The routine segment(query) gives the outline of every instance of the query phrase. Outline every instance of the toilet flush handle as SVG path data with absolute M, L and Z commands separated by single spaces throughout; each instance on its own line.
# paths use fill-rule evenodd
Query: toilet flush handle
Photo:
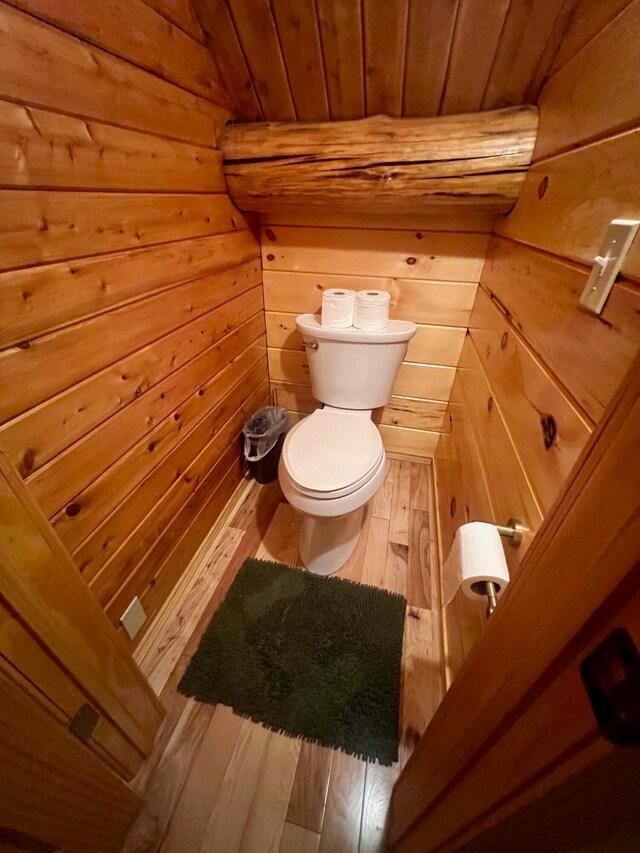
M 308 348 L 312 350 L 318 350 L 319 346 L 319 345 L 318 341 L 303 341 L 305 348 Z

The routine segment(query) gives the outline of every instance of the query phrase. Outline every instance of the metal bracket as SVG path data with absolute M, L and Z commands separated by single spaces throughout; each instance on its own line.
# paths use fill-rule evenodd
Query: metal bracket
M 522 541 L 523 535 L 526 529 L 517 519 L 510 518 L 505 525 L 494 525 L 502 537 L 507 539 L 512 547 L 517 548 L 519 547 Z

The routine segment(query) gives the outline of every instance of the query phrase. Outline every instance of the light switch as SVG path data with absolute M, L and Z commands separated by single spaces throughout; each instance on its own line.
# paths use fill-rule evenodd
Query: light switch
M 596 314 L 600 314 L 607 300 L 609 293 L 625 259 L 640 225 L 640 220 L 625 220 L 619 219 L 611 222 L 599 253 L 594 260 L 594 264 L 580 299 L 580 303 L 583 307 Z

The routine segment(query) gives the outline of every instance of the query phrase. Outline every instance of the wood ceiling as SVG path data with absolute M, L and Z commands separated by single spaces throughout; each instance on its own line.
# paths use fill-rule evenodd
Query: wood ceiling
M 226 87 L 238 121 L 316 121 L 360 118 L 377 114 L 418 117 L 479 111 L 534 102 L 553 61 L 579 0 L 193 0 Z

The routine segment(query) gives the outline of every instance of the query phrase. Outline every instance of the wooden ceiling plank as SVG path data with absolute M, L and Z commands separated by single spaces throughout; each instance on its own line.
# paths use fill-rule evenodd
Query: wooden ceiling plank
M 397 117 L 402 115 L 406 37 L 408 13 L 408 0 L 398 0 L 394 3 L 390 3 L 385 0 L 363 0 L 364 18 L 365 89 L 366 111 L 368 115 L 382 114 Z
M 217 65 L 234 113 L 237 118 L 244 121 L 261 121 L 264 116 L 230 12 L 225 0 L 192 0 L 203 29 L 208 47 Z
M 548 81 L 540 95 L 539 102 L 543 119 L 534 154 L 536 161 L 575 147 L 582 143 L 596 140 L 636 126 L 640 123 L 640 55 L 638 48 L 640 33 L 640 0 L 635 0 L 627 9 L 605 28 L 568 62 Z
M 363 42 L 361 0 L 317 0 L 317 8 L 321 37 L 326 81 L 331 119 L 336 120 L 358 119 L 365 116 L 364 96 Z
M 573 6 L 573 0 L 547 0 L 543 3 L 532 3 L 528 0 L 511 0 L 482 103 L 482 109 L 495 109 L 523 103 L 548 41 L 553 31 L 556 20 L 564 8 Z
M 444 87 L 458 5 L 458 0 L 410 0 L 405 67 L 405 75 L 403 116 L 434 116 L 438 113 Z
M 192 0 L 143 0 L 146 4 L 187 33 L 202 42 L 204 41 L 204 36 L 191 1 Z
M 633 0 L 608 0 L 604 2 L 600 0 L 579 0 L 577 12 L 571 21 L 570 25 L 553 61 L 551 71 L 552 75 L 563 66 L 630 4 Z
M 556 17 L 555 22 L 539 61 L 538 66 L 530 79 L 528 87 L 524 94 L 524 101 L 528 103 L 536 103 L 541 90 L 551 75 L 551 67 L 571 25 L 577 10 L 579 10 L 582 0 L 564 0 Z
M 301 4 L 298 0 L 272 0 L 272 6 L 288 76 L 290 86 L 299 120 L 304 121 L 329 120 L 329 108 L 319 30 L 314 2 Z
M 440 112 L 445 115 L 473 112 L 480 110 L 487 82 L 490 76 L 504 22 L 509 4 L 509 0 L 496 0 L 492 3 L 479 3 L 475 0 L 460 0 L 446 84 Z
M 271 121 L 297 121 L 297 116 L 291 92 L 276 26 L 269 0 L 234 0 L 230 9 L 251 75 L 266 118 Z

